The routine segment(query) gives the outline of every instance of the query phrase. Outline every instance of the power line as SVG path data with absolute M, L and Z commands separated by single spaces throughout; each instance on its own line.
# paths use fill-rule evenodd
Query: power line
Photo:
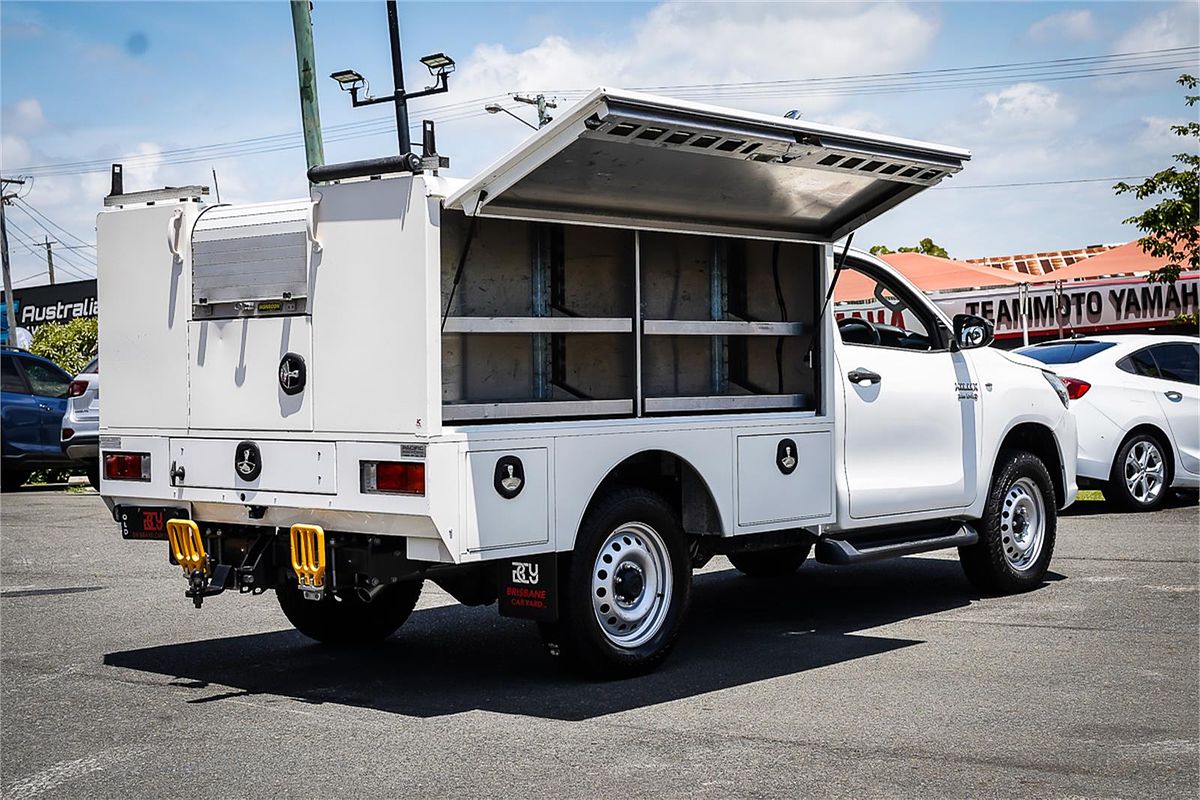
M 95 244 L 88 242 L 72 233 L 54 221 L 34 207 L 24 199 L 18 198 L 17 202 L 19 203 L 23 211 L 28 215 L 31 213 L 36 216 L 84 246 L 95 249 Z
M 33 236 L 11 220 L 7 220 L 7 224 L 19 233 L 18 242 L 24 245 L 34 256 L 44 256 L 44 250 L 40 252 L 36 248 L 44 247 L 43 243 L 38 242 Z M 59 257 L 66 265 L 59 264 L 60 268 L 82 280 L 89 280 L 95 276 L 86 274 L 86 267 L 81 266 L 66 258 L 60 252 Z M 23 241 L 20 237 L 24 237 Z
M 27 209 L 17 206 L 18 210 L 20 210 L 49 237 L 55 240 L 56 243 L 61 244 L 58 240 L 61 238 L 51 231 L 41 222 L 35 217 L 31 215 Z M 94 269 L 96 265 L 95 259 L 85 251 L 77 254 L 79 258 L 85 262 L 86 266 Z
M 956 186 L 952 185 L 934 187 L 932 191 L 986 189 L 1059 185 L 1110 182 L 1129 180 L 1141 180 L 1150 176 L 1144 175 L 1135 175 L 1133 176 L 1122 176 L 1055 180 L 986 184 Z
M 802 96 L 856 96 L 975 88 L 1015 80 L 1058 81 L 1116 77 L 1194 67 L 1196 46 L 1038 61 L 1017 62 L 928 70 L 818 78 L 729 83 L 691 84 L 634 87 L 639 90 L 666 91 L 681 98 L 753 97 L 757 99 Z M 299 131 L 214 144 L 87 161 L 53 163 L 23 168 L 23 172 L 45 176 L 84 174 L 108 171 L 110 163 L 117 161 L 134 166 L 143 163 L 173 165 L 299 149 L 304 144 Z M 392 120 L 381 118 L 326 127 L 326 142 L 340 142 L 394 132 Z M 441 125 L 479 116 L 485 103 L 507 95 L 496 95 L 427 108 L 424 112 Z M 586 92 L 572 89 L 544 92 L 571 98 L 582 97 Z

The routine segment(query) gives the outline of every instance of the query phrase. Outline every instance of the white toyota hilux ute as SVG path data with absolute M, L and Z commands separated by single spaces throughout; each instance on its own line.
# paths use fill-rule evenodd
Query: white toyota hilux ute
M 991 349 L 990 323 L 967 314 L 948 319 L 902 276 L 846 242 L 855 229 L 909 197 L 958 173 L 970 154 L 956 148 L 600 88 L 471 181 L 414 171 L 411 157 L 314 167 L 308 198 L 246 205 L 207 204 L 203 186 L 125 193 L 117 174 L 98 220 L 100 339 L 105 355 L 105 410 L 101 422 L 102 493 L 126 539 L 164 540 L 195 606 L 219 592 L 272 593 L 295 628 L 321 642 L 362 642 L 389 637 L 410 616 L 427 579 L 467 605 L 498 604 L 500 613 L 536 621 L 550 651 L 593 675 L 622 676 L 650 670 L 669 653 L 687 612 L 693 571 L 720 554 L 748 576 L 787 575 L 809 558 L 842 565 L 957 547 L 968 579 L 983 593 L 1017 592 L 1040 586 L 1054 550 L 1057 511 L 1075 499 L 1076 433 L 1063 384 L 1035 362 Z

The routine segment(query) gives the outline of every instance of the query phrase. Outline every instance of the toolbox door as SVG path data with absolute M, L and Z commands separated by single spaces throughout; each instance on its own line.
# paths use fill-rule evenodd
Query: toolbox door
M 832 242 L 904 200 L 960 170 L 970 154 L 964 150 L 814 124 L 798 120 L 726 109 L 614 90 L 599 89 L 446 199 L 446 206 L 476 215 L 676 230 L 702 230 L 729 234 Z

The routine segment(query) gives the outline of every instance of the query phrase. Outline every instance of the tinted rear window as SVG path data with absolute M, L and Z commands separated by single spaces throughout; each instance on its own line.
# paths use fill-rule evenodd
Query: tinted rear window
M 1060 342 L 1034 346 L 1018 349 L 1017 353 L 1030 357 L 1047 364 L 1058 364 L 1077 363 L 1086 359 L 1113 346 L 1112 342 L 1078 341 L 1076 342 Z

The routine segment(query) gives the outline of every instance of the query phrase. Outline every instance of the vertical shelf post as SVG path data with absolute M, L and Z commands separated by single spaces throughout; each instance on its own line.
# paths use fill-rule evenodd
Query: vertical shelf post
M 640 231 L 634 230 L 634 286 L 633 329 L 635 353 L 635 382 L 634 413 L 636 417 L 642 417 L 644 411 L 642 343 L 644 312 L 641 299 L 641 248 Z
M 551 225 L 543 223 L 534 223 L 531 227 L 531 312 L 534 317 L 551 317 L 550 284 L 551 280 L 552 240 Z M 539 333 L 532 335 L 532 356 L 534 397 L 539 400 L 550 400 L 552 389 L 552 359 L 550 334 Z
M 726 240 L 713 238 L 709 268 L 710 320 L 719 321 L 726 319 L 727 305 L 726 269 L 728 261 L 728 244 Z M 726 337 L 718 335 L 711 338 L 711 392 L 715 395 L 724 395 L 727 390 L 727 368 Z

